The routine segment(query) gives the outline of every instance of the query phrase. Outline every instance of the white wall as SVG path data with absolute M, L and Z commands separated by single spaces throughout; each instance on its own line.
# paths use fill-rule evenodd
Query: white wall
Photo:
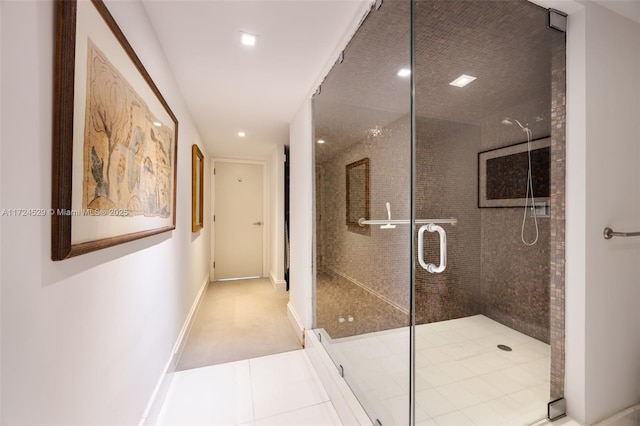
M 312 327 L 312 296 L 312 240 L 313 218 L 313 186 L 314 166 L 313 159 L 311 101 L 307 100 L 301 107 L 290 125 L 290 254 L 290 292 L 289 309 L 296 315 L 301 327 L 309 329 Z
M 567 36 L 567 153 L 565 246 L 566 250 L 565 292 L 565 395 L 567 402 L 567 409 L 570 415 L 584 422 L 585 404 L 585 340 L 586 336 L 585 319 L 586 241 L 586 146 L 584 142 L 586 138 L 586 102 L 585 57 L 586 53 L 585 40 L 585 10 L 581 8 L 569 16 L 568 24 L 570 29 Z
M 640 294 L 640 243 L 633 239 L 603 240 L 602 231 L 606 225 L 623 230 L 635 230 L 640 227 L 640 179 L 638 163 L 640 159 L 640 86 L 636 80 L 640 70 L 640 24 L 612 12 L 593 2 L 553 1 L 536 2 L 569 13 L 567 41 L 567 180 L 566 243 L 566 358 L 565 393 L 569 414 L 581 423 L 592 424 L 640 401 L 640 330 L 640 315 L 637 307 Z
M 608 225 L 617 230 L 640 231 L 640 82 L 640 24 L 627 19 L 596 4 L 586 3 L 586 147 L 586 283 L 585 400 L 585 422 L 590 423 L 601 420 L 633 404 L 640 402 L 640 311 L 637 306 L 640 299 L 640 240 L 619 238 L 607 242 L 602 236 L 602 229 Z
M 139 422 L 151 395 L 170 357 L 175 341 L 197 293 L 208 274 L 209 240 L 208 231 L 191 234 L 191 147 L 199 138 L 140 2 L 107 1 L 108 6 L 179 120 L 177 207 L 177 229 L 170 232 L 58 262 L 50 261 L 50 217 L 2 217 L 1 259 L 2 393 L 2 424 L 131 424 Z M 52 125 L 54 4 L 50 1 L 2 1 L 1 12 L 2 113 L 0 156 L 2 208 L 49 208 L 51 204 Z
M 1 387 L 2 379 L 2 357 L 1 344 L 0 347 L 0 424 L 3 418 L 2 413 L 2 385 Z M 2 263 L 0 260 L 0 321 L 1 323 L 2 290 L 1 292 L 2 274 Z M 3 33 L 2 16 L 2 7 L 0 4 L 0 35 L 4 34 Z M 2 81 L 2 56 L 0 53 L 0 82 Z M 2 161 L 0 161 L 0 188 L 2 188 Z M 2 102 L 0 102 L 0 127 L 1 129 L 2 115 Z M 0 242 L 2 239 L 2 220 L 0 220 Z M 0 191 L 0 206 L 4 205 L 2 204 L 2 191 Z M 2 259 L 2 244 L 0 244 L 0 259 Z M 2 84 L 0 84 L 0 100 L 2 97 Z M 0 146 L 0 155 L 2 150 L 1 145 Z M 0 51 L 1 53 L 1 43 L 0 45 Z M 0 332 L 0 340 L 1 338 L 1 330 Z M 1 133 L 0 135 L 0 142 L 1 140 Z

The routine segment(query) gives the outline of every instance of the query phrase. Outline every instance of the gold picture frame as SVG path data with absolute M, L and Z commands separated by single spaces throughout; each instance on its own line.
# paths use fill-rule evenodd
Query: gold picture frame
M 197 144 L 193 144 L 192 149 L 192 232 L 194 233 L 200 231 L 204 226 L 204 157 Z
M 177 119 L 105 5 L 101 0 L 84 1 L 60 0 L 56 2 L 53 144 L 52 204 L 50 211 L 52 217 L 51 258 L 57 261 L 175 229 L 178 123 Z

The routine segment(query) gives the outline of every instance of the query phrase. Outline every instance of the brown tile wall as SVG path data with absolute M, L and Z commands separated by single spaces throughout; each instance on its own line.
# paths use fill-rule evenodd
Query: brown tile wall
M 481 313 L 507 326 L 549 344 L 549 276 L 550 218 L 538 217 L 538 242 L 532 246 L 525 245 L 521 239 L 524 210 L 522 206 L 517 208 L 480 208 L 481 220 L 480 297 Z M 494 116 L 486 120 L 482 126 L 481 152 L 528 141 L 526 135 L 517 125 L 508 126 L 501 123 L 502 116 Z M 551 123 L 548 118 L 537 122 L 533 119 L 542 111 L 548 111 L 549 98 L 538 101 L 514 106 L 510 116 L 528 124 L 532 131 L 534 140 L 549 136 Z M 535 224 L 528 212 L 524 235 L 526 242 L 532 242 L 535 238 Z
M 545 342 L 549 343 L 549 218 L 538 218 L 539 237 L 535 246 L 527 246 L 521 241 L 522 209 L 499 209 L 483 212 L 482 239 L 481 298 L 483 306 L 482 310 L 485 315 L 516 330 Z M 525 233 L 526 241 L 534 241 L 533 232 Z M 532 220 L 527 219 L 527 227 L 533 228 Z
M 458 225 L 442 225 L 447 235 L 447 268 L 441 274 L 431 274 L 417 264 L 416 269 L 416 322 L 420 324 L 479 314 L 481 305 L 476 302 L 479 298 L 480 240 L 481 218 L 477 203 L 477 153 L 480 146 L 481 132 L 478 126 L 417 116 L 416 123 L 416 219 L 441 218 L 457 218 Z M 439 237 L 437 233 L 425 232 L 425 262 L 439 264 Z
M 551 169 L 551 204 L 550 245 L 551 249 L 550 260 L 550 329 L 551 351 L 551 401 L 564 396 L 565 356 L 565 250 L 566 162 L 566 46 L 564 33 L 554 32 L 552 39 L 552 66 L 551 137 L 552 160 Z
M 481 209 L 477 208 L 477 152 L 520 142 L 525 135 L 521 130 L 502 125 L 497 118 L 479 126 L 419 117 L 416 121 L 416 212 L 419 217 L 456 217 L 459 225 L 452 227 L 445 226 L 448 237 L 448 267 L 443 274 L 429 274 L 420 267 L 416 268 L 416 319 L 418 323 L 438 321 L 481 313 L 519 331 L 549 343 L 549 218 L 538 218 L 539 238 L 535 246 L 529 247 L 522 243 L 520 236 L 523 212 L 522 208 L 501 208 Z M 431 263 L 438 259 L 438 244 L 436 235 L 426 241 L 425 256 Z M 534 131 L 536 136 L 542 136 L 549 128 L 549 121 L 537 125 Z M 532 240 L 532 222 L 528 218 L 525 235 L 528 242 Z M 523 112 L 537 105 L 522 105 Z
M 525 136 L 519 129 L 502 125 L 496 119 L 479 126 L 418 117 L 416 123 L 416 217 L 421 218 L 458 218 L 458 226 L 444 225 L 448 239 L 448 267 L 443 274 L 430 274 L 416 266 L 416 323 L 434 322 L 481 313 L 506 325 L 545 342 L 549 342 L 549 272 L 550 218 L 538 218 L 539 240 L 535 246 L 527 247 L 520 239 L 523 212 L 522 208 L 501 208 L 479 209 L 477 205 L 477 152 L 519 142 Z M 386 299 L 406 312 L 409 308 L 409 289 L 408 226 L 399 225 L 395 230 L 384 230 L 376 226 L 369 227 L 368 232 L 354 232 L 345 225 L 345 165 L 364 158 L 370 158 L 371 216 L 375 219 L 386 218 L 385 202 L 390 202 L 393 218 L 409 218 L 409 119 L 403 118 L 384 128 L 378 137 L 370 136 L 319 166 L 318 198 L 325 201 L 318 204 L 318 247 L 320 271 L 333 272 L 359 283 L 382 297 L 380 304 L 387 306 Z M 425 260 L 439 264 L 439 243 L 436 235 L 426 232 L 425 237 Z M 549 122 L 538 124 L 534 131 L 534 137 L 542 137 L 548 130 Z M 532 221 L 528 218 L 525 236 L 529 242 L 532 238 Z M 388 324 L 379 324 L 377 329 L 397 327 L 396 320 Z M 523 110 L 536 107 L 524 105 Z
M 374 321 L 376 331 L 406 325 L 403 321 L 399 322 L 386 313 L 389 306 L 406 315 L 409 310 L 409 275 L 410 267 L 409 248 L 410 229 L 408 225 L 398 225 L 396 229 L 382 229 L 378 226 L 369 226 L 369 232 L 357 232 L 347 227 L 345 222 L 346 200 L 345 165 L 364 158 L 370 158 L 370 203 L 371 219 L 387 219 L 385 203 L 390 202 L 393 219 L 408 219 L 410 206 L 410 145 L 409 120 L 406 116 L 385 127 L 378 136 L 364 136 L 363 141 L 351 147 L 332 158 L 318 165 L 319 173 L 322 177 L 317 181 L 316 196 L 324 202 L 317 204 L 317 232 L 322 235 L 317 240 L 317 252 L 323 257 L 317 261 L 319 273 L 330 273 L 343 276 L 343 294 L 336 293 L 338 287 L 333 286 L 332 294 L 336 295 L 335 300 L 346 298 L 354 291 L 347 287 L 356 286 L 348 280 L 355 281 L 379 296 L 377 310 L 369 297 L 351 305 L 344 315 L 354 315 L 354 323 L 349 325 L 352 330 L 365 330 L 372 331 L 370 325 L 357 323 L 367 321 Z M 322 322 L 328 319 L 331 323 L 335 318 L 321 314 L 321 284 L 316 282 L 316 326 L 330 329 L 332 325 Z M 361 312 L 365 306 L 372 312 L 379 312 L 379 320 L 372 320 L 372 316 L 355 315 L 356 310 Z
M 534 247 L 525 246 L 520 239 L 523 210 L 519 208 L 478 209 L 477 204 L 477 153 L 489 147 L 504 146 L 520 141 L 523 136 L 517 129 L 495 124 L 495 119 L 481 127 L 422 117 L 416 119 L 416 217 L 421 218 L 458 218 L 457 226 L 444 225 L 448 239 L 448 268 L 443 274 L 430 274 L 416 266 L 416 319 L 418 323 L 439 321 L 482 313 L 506 325 L 545 342 L 549 342 L 549 218 L 538 218 L 539 240 Z M 392 230 L 383 230 L 376 226 L 369 227 L 368 233 L 354 232 L 345 225 L 345 165 L 363 158 L 370 158 L 371 218 L 386 218 L 385 203 L 391 202 L 393 218 L 409 218 L 409 195 L 408 120 L 403 118 L 384 128 L 380 137 L 371 136 L 319 166 L 320 173 L 318 197 L 325 202 L 318 204 L 318 231 L 319 271 L 332 272 L 355 281 L 382 297 L 380 313 L 389 306 L 399 306 L 405 313 L 409 307 L 409 288 L 408 227 L 401 225 Z M 439 264 L 439 243 L 436 235 L 426 232 L 425 237 L 425 260 Z M 374 321 L 378 330 L 399 326 L 396 320 L 386 322 Z M 534 130 L 537 137 L 549 128 L 547 122 Z M 369 330 L 370 326 L 351 324 L 354 330 Z M 318 314 L 318 326 L 322 328 L 324 319 L 329 317 Z M 351 309 L 354 313 L 362 307 L 354 305 Z M 371 300 L 360 304 L 371 307 Z M 360 314 L 355 321 L 365 318 Z M 528 231 L 532 223 L 527 220 Z M 532 234 L 525 234 L 529 241 Z
M 409 315 L 371 293 L 364 288 L 353 283 L 341 276 L 331 272 L 318 272 L 316 279 L 316 320 L 319 327 L 323 328 L 331 338 L 340 338 L 388 329 L 405 327 L 409 325 Z M 350 316 L 353 321 L 348 321 Z

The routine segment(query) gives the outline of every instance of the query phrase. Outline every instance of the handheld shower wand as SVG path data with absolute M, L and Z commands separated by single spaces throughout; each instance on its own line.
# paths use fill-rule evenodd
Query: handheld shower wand
M 532 174 L 531 151 L 532 133 L 528 126 L 521 124 L 521 122 L 515 119 L 505 118 L 500 122 L 506 125 L 511 125 L 515 122 L 527 136 L 528 171 L 527 172 L 527 187 L 525 197 L 525 202 L 523 219 L 521 229 L 521 239 L 524 244 L 528 246 L 532 246 L 535 245 L 539 237 L 539 233 L 536 210 L 535 207 L 535 200 L 533 188 Z M 529 197 L 531 201 L 532 214 L 534 219 L 535 229 L 535 239 L 530 243 L 525 240 L 524 231 L 529 203 Z

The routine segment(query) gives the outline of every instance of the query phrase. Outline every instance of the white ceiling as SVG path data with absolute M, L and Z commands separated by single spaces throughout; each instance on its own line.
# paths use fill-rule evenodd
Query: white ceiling
M 288 125 L 302 103 L 316 88 L 347 41 L 345 37 L 362 16 L 373 0 L 143 0 L 143 4 L 160 41 L 193 118 L 210 155 L 221 157 L 250 158 L 267 158 L 275 146 L 288 143 Z M 596 2 L 635 20 L 640 20 L 640 0 L 604 0 Z M 254 48 L 247 48 L 239 43 L 240 30 L 258 35 L 258 45 Z M 237 133 L 242 130 L 247 133 L 245 138 L 238 138 Z M 545 0 L 533 0 L 540 4 Z
M 287 144 L 289 139 L 289 123 L 305 99 L 311 95 L 328 70 L 327 65 L 336 59 L 345 35 L 368 7 L 370 0 L 212 0 L 199 1 L 181 0 L 162 1 L 144 0 L 143 4 L 160 41 L 193 118 L 210 155 L 221 157 L 252 158 L 266 158 L 276 146 Z M 257 47 L 249 48 L 240 44 L 240 30 L 258 35 Z M 242 139 L 236 135 L 241 130 L 247 133 Z

